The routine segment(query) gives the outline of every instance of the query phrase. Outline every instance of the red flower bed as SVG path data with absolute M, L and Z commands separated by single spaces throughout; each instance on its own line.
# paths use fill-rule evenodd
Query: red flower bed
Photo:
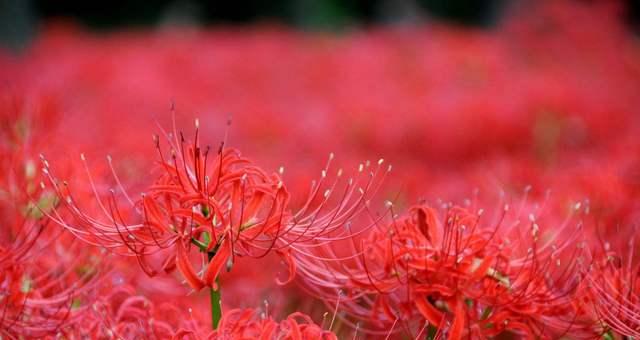
M 0 306 L 0 338 L 198 339 L 471 338 L 595 338 L 618 339 L 640 337 L 640 256 L 636 239 L 640 208 L 640 44 L 624 27 L 622 6 L 608 3 L 543 2 L 521 7 L 489 31 L 437 24 L 363 29 L 339 34 L 304 33 L 281 27 L 175 29 L 90 33 L 67 23 L 50 23 L 23 54 L 0 53 Z

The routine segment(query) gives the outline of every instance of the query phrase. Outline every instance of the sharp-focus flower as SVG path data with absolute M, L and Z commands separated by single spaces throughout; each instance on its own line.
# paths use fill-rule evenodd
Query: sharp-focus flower
M 235 149 L 224 148 L 223 143 L 215 153 L 209 148 L 200 148 L 198 121 L 193 143 L 187 143 L 181 133 L 165 134 L 170 153 L 164 154 L 158 137 L 154 137 L 158 158 L 158 175 L 140 198 L 134 201 L 123 187 L 114 170 L 113 176 L 121 195 L 117 196 L 113 189 L 105 196 L 101 195 L 83 154 L 81 158 L 86 170 L 87 181 L 94 195 L 95 204 L 89 212 L 82 208 L 84 199 L 74 196 L 68 184 L 54 177 L 48 161 L 43 158 L 43 171 L 64 208 L 55 208 L 48 216 L 87 243 L 103 247 L 125 256 L 135 256 L 145 272 L 153 276 L 157 272 L 147 261 L 148 256 L 158 253 L 166 254 L 161 268 L 167 272 L 177 268 L 192 288 L 198 290 L 206 286 L 217 288 L 216 279 L 223 269 L 232 267 L 235 256 L 263 257 L 273 250 L 282 255 L 289 265 L 290 277 L 286 282 L 292 280 L 296 267 L 290 253 L 304 251 L 308 244 L 315 248 L 317 242 L 327 243 L 349 237 L 343 227 L 345 223 L 364 211 L 370 196 L 374 195 L 387 172 L 381 168 L 382 159 L 373 170 L 370 162 L 361 164 L 357 175 L 342 185 L 342 169 L 338 170 L 335 181 L 328 183 L 327 172 L 333 156 L 332 154 L 319 180 L 313 183 L 305 203 L 297 212 L 291 213 L 289 194 L 279 174 L 269 174 L 246 159 Z M 201 270 L 196 270 L 190 259 L 191 248 L 198 248 L 207 261 Z M 113 170 L 110 157 L 108 166 Z
M 135 202 L 124 189 L 116 173 L 112 172 L 122 194 L 117 197 L 114 189 L 104 197 L 99 193 L 83 154 L 81 158 L 86 168 L 89 183 L 95 195 L 96 208 L 89 213 L 81 209 L 81 203 L 72 194 L 66 183 L 62 183 L 52 176 L 48 163 L 44 161 L 44 171 L 65 209 L 55 209 L 50 217 L 83 240 L 124 255 L 135 256 L 147 274 L 155 276 L 156 270 L 148 264 L 146 257 L 159 252 L 167 253 L 162 266 L 165 271 L 170 271 L 177 267 L 192 288 L 198 290 L 205 286 L 216 286 L 215 280 L 223 268 L 231 265 L 236 254 L 259 257 L 264 256 L 284 233 L 282 220 L 289 196 L 278 175 L 270 175 L 241 156 L 237 150 L 220 147 L 216 152 L 200 147 L 197 127 L 195 141 L 188 144 L 180 133 L 165 134 L 170 150 L 169 154 L 164 154 L 158 137 L 154 137 L 158 157 L 157 174 L 154 181 Z M 190 249 L 196 247 L 210 258 L 207 264 L 200 273 L 195 269 L 189 257 Z M 113 168 L 109 157 L 109 167 Z M 100 217 L 92 217 L 94 212 Z

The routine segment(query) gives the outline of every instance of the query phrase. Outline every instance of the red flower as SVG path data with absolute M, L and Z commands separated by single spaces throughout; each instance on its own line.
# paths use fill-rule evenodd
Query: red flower
M 122 186 L 117 174 L 112 172 L 122 194 L 119 199 L 113 189 L 106 198 L 99 193 L 83 154 L 82 156 L 89 183 L 95 196 L 94 212 L 102 213 L 103 218 L 94 217 L 80 208 L 80 200 L 73 195 L 66 182 L 61 182 L 54 177 L 47 161 L 43 159 L 44 172 L 66 210 L 56 209 L 48 216 L 86 242 L 104 247 L 126 256 L 135 256 L 146 273 L 153 276 L 157 272 L 149 264 L 146 257 L 153 254 L 171 250 L 164 260 L 162 268 L 167 271 L 177 268 L 195 291 L 208 286 L 217 289 L 216 279 L 224 267 L 230 268 L 236 256 L 262 257 L 275 249 L 289 265 L 290 277 L 282 284 L 291 280 L 297 267 L 290 253 L 315 247 L 316 242 L 326 243 L 346 238 L 343 225 L 364 211 L 370 196 L 374 195 L 388 170 L 382 170 L 382 159 L 373 170 L 369 161 L 360 165 L 358 175 L 348 180 L 341 190 L 342 170 L 338 170 L 336 180 L 327 184 L 332 155 L 318 182 L 314 182 L 305 204 L 295 213 L 290 212 L 288 191 L 278 174 L 269 174 L 241 156 L 237 150 L 221 147 L 214 156 L 209 148 L 201 149 L 199 142 L 197 121 L 194 141 L 188 144 L 180 133 L 165 134 L 170 151 L 168 156 L 162 150 L 159 137 L 154 138 L 159 160 L 159 174 L 139 200 L 133 201 Z M 189 253 L 194 245 L 209 259 L 201 270 L 194 268 Z M 122 205 L 130 206 L 125 210 Z
M 198 290 L 205 286 L 217 287 L 215 281 L 224 266 L 230 266 L 236 254 L 258 257 L 264 256 L 274 245 L 284 232 L 282 221 L 289 196 L 278 175 L 270 175 L 241 156 L 237 150 L 220 147 L 215 154 L 200 147 L 197 124 L 194 142 L 188 145 L 181 134 L 166 134 L 171 155 L 164 155 L 158 137 L 154 138 L 159 157 L 158 167 L 161 172 L 140 199 L 134 202 L 120 184 L 119 178 L 113 173 L 122 195 L 119 200 L 113 189 L 107 197 L 100 196 L 82 154 L 89 182 L 95 194 L 96 211 L 101 212 L 105 218 L 92 217 L 81 209 L 80 205 L 65 183 L 61 183 L 52 176 L 48 163 L 44 161 L 44 170 L 52 186 L 64 204 L 66 212 L 55 211 L 50 217 L 86 242 L 104 247 L 124 255 L 137 257 L 142 268 L 150 275 L 155 275 L 156 270 L 149 265 L 146 256 L 159 252 L 173 249 L 164 261 L 163 270 L 170 271 L 176 266 L 192 288 Z M 210 259 L 200 273 L 189 260 L 189 251 L 194 245 Z M 126 211 L 121 207 L 128 204 Z
M 321 253 L 324 257 L 298 255 L 300 262 L 314 263 L 302 275 L 310 291 L 335 304 L 335 289 L 341 289 L 347 293 L 339 305 L 352 316 L 365 322 L 372 320 L 370 331 L 399 322 L 405 331 L 414 334 L 426 321 L 429 326 L 452 339 L 459 339 L 465 336 L 495 336 L 509 331 L 527 336 L 555 336 L 572 330 L 575 326 L 575 312 L 571 298 L 579 281 L 575 260 L 577 248 L 569 246 L 579 235 L 570 222 L 542 229 L 541 225 L 550 221 L 529 215 L 528 227 L 520 220 L 525 204 L 514 213 L 506 206 L 493 218 L 487 219 L 482 209 L 473 212 L 467 208 L 445 205 L 441 218 L 436 210 L 427 206 L 415 206 L 404 216 L 398 218 L 389 202 L 389 215 L 393 220 L 387 225 L 378 225 L 369 238 L 361 241 L 361 245 L 353 244 L 354 257 L 338 262 L 330 258 L 331 252 L 326 247 Z
M 89 335 L 93 339 L 138 339 L 142 338 L 149 339 L 159 339 L 178 338 L 179 334 L 185 330 L 196 332 L 207 329 L 208 325 L 201 325 L 188 314 L 186 309 L 179 309 L 174 303 L 155 303 L 146 297 L 136 294 L 134 289 L 128 286 L 112 287 L 104 285 L 101 291 L 101 296 L 93 304 L 90 312 L 86 313 L 82 322 L 67 328 L 65 332 L 70 335 L 79 334 Z
M 336 335 L 329 331 L 324 330 L 313 322 L 307 315 L 298 312 L 292 314 L 285 319 L 279 322 L 275 321 L 269 316 L 262 313 L 258 310 L 250 309 L 235 309 L 226 313 L 220 323 L 219 329 L 213 332 L 208 338 L 212 339 L 275 339 L 300 340 L 319 340 L 324 339 L 328 340 L 337 339 Z
M 628 253 L 618 253 L 612 250 L 609 243 L 603 243 L 603 252 L 596 253 L 593 263 L 586 273 L 585 280 L 582 291 L 583 295 L 581 300 L 575 301 L 592 317 L 596 328 L 603 334 L 615 334 L 621 337 L 640 337 L 640 265 L 637 260 L 637 252 L 634 234 L 628 244 Z

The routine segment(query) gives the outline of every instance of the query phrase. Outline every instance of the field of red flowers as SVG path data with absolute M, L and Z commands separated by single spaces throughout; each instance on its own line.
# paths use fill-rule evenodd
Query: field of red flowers
M 515 339 L 632 339 L 640 337 L 640 243 L 636 239 L 640 218 L 640 40 L 625 27 L 623 7 L 611 2 L 538 2 L 511 12 L 494 28 L 481 30 L 434 23 L 423 26 L 372 28 L 337 34 L 302 32 L 270 25 L 242 28 L 131 30 L 112 33 L 90 33 L 68 23 L 50 22 L 26 51 L 18 55 L 0 51 L 0 339 L 54 338 L 59 339 Z

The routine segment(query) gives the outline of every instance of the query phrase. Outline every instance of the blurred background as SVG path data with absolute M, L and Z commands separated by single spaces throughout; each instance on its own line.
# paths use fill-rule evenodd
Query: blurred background
M 307 30 L 318 30 L 341 31 L 356 27 L 375 25 L 403 25 L 436 21 L 444 21 L 454 24 L 489 28 L 495 25 L 509 8 L 527 1 L 519 0 L 370 0 L 337 0 L 225 1 L 187 0 L 161 0 L 153 1 L 135 0 L 129 1 L 121 0 L 100 2 L 35 0 L 0 0 L 0 42 L 3 46 L 18 50 L 23 47 L 33 38 L 44 21 L 66 19 L 96 30 L 111 30 L 134 26 L 143 27 L 170 25 L 206 26 L 215 25 L 244 25 L 260 22 L 278 23 Z M 627 11 L 627 23 L 637 31 L 640 15 L 640 0 L 625 0 Z
M 477 172 L 480 179 L 491 173 L 494 187 L 529 185 L 542 173 L 577 165 L 568 156 L 582 157 L 585 153 L 633 136 L 639 124 L 640 50 L 637 37 L 639 1 L 411 0 L 354 0 L 212 1 L 186 0 L 85 2 L 32 0 L 0 0 L 0 82 L 7 92 L 40 104 L 28 110 L 40 112 L 59 124 L 62 146 L 106 145 L 111 153 L 122 147 L 124 157 L 132 158 L 131 144 L 147 159 L 148 141 L 155 120 L 167 126 L 171 102 L 178 107 L 178 122 L 190 127 L 195 116 L 208 126 L 209 144 L 224 134 L 224 121 L 232 114 L 231 143 L 267 169 L 294 163 L 288 174 L 306 184 L 330 151 L 354 161 L 384 156 L 398 166 L 399 171 L 448 178 L 454 172 Z M 450 192 L 449 180 L 424 182 L 420 176 L 402 175 L 390 180 L 390 186 L 405 193 L 409 202 L 428 192 Z M 112 116 L 127 116 L 127 127 L 117 123 Z M 461 185 L 459 175 L 455 187 L 468 192 L 473 185 Z M 522 169 L 514 170 L 514 157 L 523 160 Z M 544 179 L 541 189 L 551 185 Z

